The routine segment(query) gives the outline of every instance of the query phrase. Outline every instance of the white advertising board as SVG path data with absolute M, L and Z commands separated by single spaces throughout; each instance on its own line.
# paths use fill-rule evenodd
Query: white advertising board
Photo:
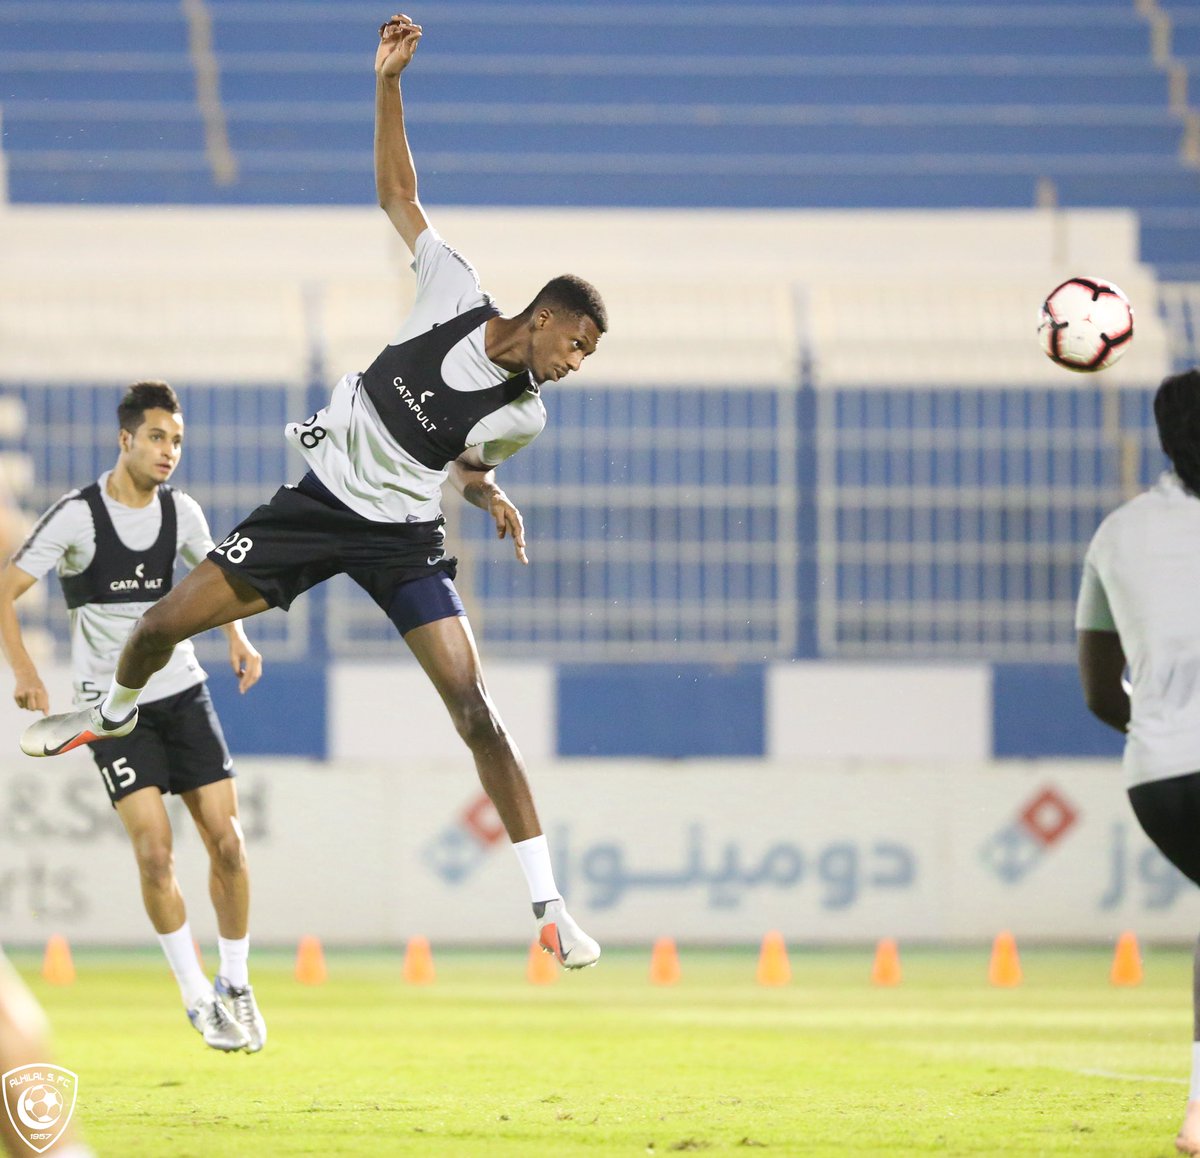
M 1200 896 L 1145 840 L 1132 817 L 1115 763 L 965 763 L 936 767 L 710 762 L 671 763 L 582 761 L 542 765 L 532 774 L 559 881 L 576 915 L 602 942 L 643 942 L 664 934 L 695 943 L 750 942 L 777 928 L 793 943 L 868 942 L 885 935 L 910 940 L 983 941 L 1006 927 L 1025 940 L 1109 942 L 1126 927 L 1151 940 L 1191 942 L 1200 928 Z M 389 944 L 419 933 L 443 943 L 521 943 L 533 935 L 524 883 L 489 803 L 481 796 L 466 759 L 455 763 L 415 763 L 393 770 L 281 761 L 240 761 L 239 784 L 253 880 L 252 934 L 257 944 L 290 944 L 309 932 L 333 944 Z M 88 757 L 73 754 L 55 761 L 8 760 L 0 771 L 0 941 L 34 944 L 59 931 L 76 943 L 140 944 L 150 937 L 131 852 Z M 172 798 L 177 864 L 195 930 L 203 940 L 215 936 L 203 849 L 180 802 Z

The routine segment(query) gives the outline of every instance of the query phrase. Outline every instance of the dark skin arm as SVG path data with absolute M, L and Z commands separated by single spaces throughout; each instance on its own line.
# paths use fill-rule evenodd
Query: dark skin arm
M 495 481 L 495 470 L 471 461 L 471 450 L 448 466 L 448 480 L 468 502 L 488 512 L 495 521 L 498 539 L 511 538 L 518 561 L 527 565 L 529 561 L 527 555 L 523 521 L 519 511 Z
M 1122 733 L 1126 732 L 1130 717 L 1130 700 L 1122 681 L 1127 659 L 1117 632 L 1082 630 L 1078 634 L 1078 665 L 1087 708 L 1102 722 Z
M 411 62 L 421 36 L 421 28 L 404 15 L 396 15 L 382 26 L 375 64 L 376 84 L 374 156 L 378 202 L 411 252 L 415 252 L 416 239 L 429 225 L 417 195 L 417 178 L 405 131 L 403 105 L 400 88 L 400 75 Z

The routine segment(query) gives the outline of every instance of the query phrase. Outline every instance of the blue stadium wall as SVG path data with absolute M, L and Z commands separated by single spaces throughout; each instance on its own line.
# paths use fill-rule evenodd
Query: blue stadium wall
M 970 664 L 936 668 L 933 697 L 924 699 L 930 679 L 929 664 L 888 666 L 886 671 L 892 703 L 869 702 L 854 692 L 847 693 L 842 746 L 824 744 L 806 751 L 793 734 L 815 724 L 827 735 L 828 719 L 806 721 L 807 699 L 785 695 L 790 665 L 739 665 L 731 668 L 696 665 L 651 664 L 528 665 L 528 677 L 551 693 L 537 705 L 551 731 L 552 755 L 563 758 L 796 758 L 820 759 L 893 758 L 899 761 L 1120 756 L 1122 738 L 1093 719 L 1084 707 L 1074 666 L 1062 664 Z M 248 696 L 239 696 L 224 669 L 209 662 L 211 688 L 233 752 L 243 755 L 280 755 L 318 759 L 342 759 L 346 749 L 330 734 L 330 687 L 347 668 L 300 663 L 272 663 L 268 658 L 265 680 Z M 424 716 L 400 712 L 387 720 L 394 761 L 404 762 L 406 749 L 424 725 Z M 493 682 L 492 693 L 506 718 L 506 705 L 525 696 L 526 681 Z M 361 733 L 379 735 L 377 761 L 389 759 L 379 717 L 365 708 L 357 727 Z M 954 717 L 967 720 L 952 740 L 921 742 L 912 733 L 936 734 Z M 397 669 L 421 679 L 402 658 Z M 811 671 L 812 682 L 820 683 L 829 672 Z M 861 747 L 865 733 L 874 737 L 867 751 Z

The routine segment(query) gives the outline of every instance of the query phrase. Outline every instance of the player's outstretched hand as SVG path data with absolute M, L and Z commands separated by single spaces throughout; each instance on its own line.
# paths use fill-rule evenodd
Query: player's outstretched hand
M 263 663 L 261 655 L 245 636 L 239 637 L 235 636 L 230 639 L 230 660 L 232 669 L 238 680 L 238 691 L 243 694 L 258 682 L 261 676 Z
M 422 34 L 421 26 L 416 24 L 406 15 L 396 14 L 380 27 L 380 43 L 376 53 L 375 69 L 378 76 L 390 79 L 398 77 L 411 61 Z
M 496 523 L 498 538 L 511 537 L 518 561 L 525 565 L 529 563 L 526 548 L 523 520 L 518 508 L 501 492 L 492 499 L 489 510 Z

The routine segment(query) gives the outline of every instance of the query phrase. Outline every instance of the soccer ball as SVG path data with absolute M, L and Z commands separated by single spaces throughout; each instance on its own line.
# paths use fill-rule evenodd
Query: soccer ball
M 26 1113 L 21 1116 L 41 1127 L 51 1127 L 58 1119 L 64 1107 L 64 1100 L 58 1090 L 48 1085 L 35 1085 L 26 1090 L 22 1095 L 22 1107 Z
M 1129 300 L 1117 286 L 1102 279 L 1087 277 L 1074 277 L 1059 285 L 1047 296 L 1040 310 L 1038 332 L 1042 348 L 1049 358 L 1064 369 L 1080 372 L 1099 371 L 1115 364 L 1130 347 L 1133 336 L 1133 312 Z

